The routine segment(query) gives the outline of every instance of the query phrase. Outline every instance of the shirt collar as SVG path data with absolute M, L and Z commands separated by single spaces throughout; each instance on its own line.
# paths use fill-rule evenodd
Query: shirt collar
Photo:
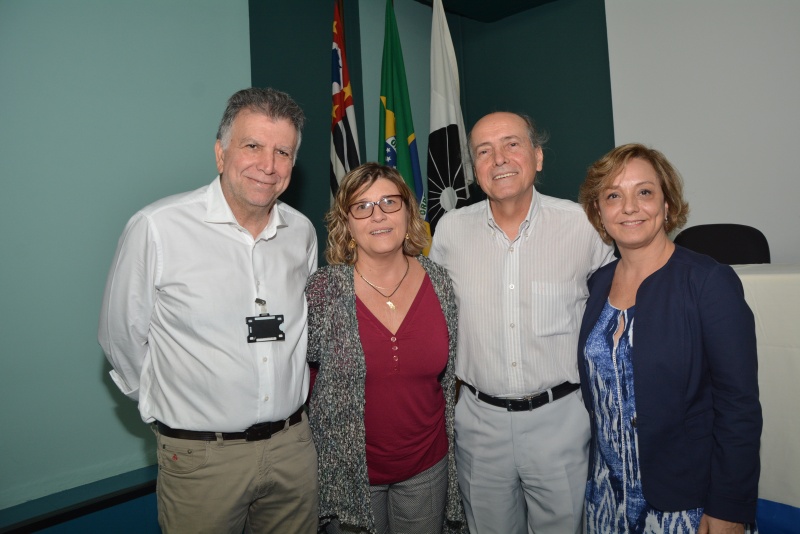
M 225 198 L 221 186 L 219 174 L 209 187 L 207 193 L 207 209 L 205 222 L 216 224 L 231 224 L 241 228 Z M 271 213 L 269 221 L 256 240 L 273 238 L 276 233 L 278 228 L 287 226 L 281 210 L 282 201 L 276 201 Z
M 209 187 L 207 191 L 207 209 L 205 221 L 211 223 L 234 224 L 238 224 L 225 198 L 221 188 L 220 176 L 219 174 Z
M 527 232 L 535 221 L 540 210 L 541 200 L 539 195 L 535 188 L 533 189 L 532 200 L 527 215 L 520 225 L 518 235 L 521 235 Z M 487 224 L 494 230 L 503 234 L 504 234 L 501 228 L 496 223 L 494 219 L 489 200 L 487 198 L 486 203 Z

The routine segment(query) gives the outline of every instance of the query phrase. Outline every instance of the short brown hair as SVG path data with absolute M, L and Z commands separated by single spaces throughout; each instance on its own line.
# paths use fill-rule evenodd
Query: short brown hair
M 380 178 L 387 179 L 397 187 L 404 203 L 409 222 L 407 231 L 409 238 L 403 241 L 403 254 L 416 257 L 430 242 L 414 195 L 402 177 L 396 169 L 376 163 L 366 163 L 349 172 L 342 180 L 332 206 L 325 217 L 328 227 L 327 247 L 325 253 L 328 264 L 354 264 L 357 259 L 357 249 L 351 249 L 347 246 L 352 238 L 347 225 L 350 205 L 359 193 L 367 189 Z
M 602 225 L 598 203 L 600 195 L 620 173 L 631 159 L 638 158 L 651 164 L 658 176 L 667 207 L 667 219 L 665 223 L 665 231 L 669 234 L 672 230 L 683 227 L 686 223 L 690 207 L 683 196 L 683 182 L 681 176 L 661 152 L 636 143 L 631 143 L 616 147 L 589 167 L 586 177 L 579 190 L 579 201 L 591 223 L 598 232 L 605 243 L 609 244 L 613 241 Z

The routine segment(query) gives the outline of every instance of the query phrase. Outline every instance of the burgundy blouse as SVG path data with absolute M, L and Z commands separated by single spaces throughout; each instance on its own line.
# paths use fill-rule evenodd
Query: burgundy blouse
M 370 485 L 376 485 L 401 482 L 433 466 L 447 454 L 448 446 L 445 425 L 445 402 L 439 379 L 447 364 L 449 339 L 445 320 L 440 304 L 427 274 L 404 320 L 394 336 L 357 297 L 357 315 L 360 337 L 366 360 L 365 411 L 366 455 Z

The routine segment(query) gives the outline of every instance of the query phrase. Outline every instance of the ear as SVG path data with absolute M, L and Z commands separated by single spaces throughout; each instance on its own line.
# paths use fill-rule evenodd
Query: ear
M 535 153 L 537 161 L 537 169 L 536 167 L 537 172 L 538 172 L 542 171 L 543 165 L 543 151 L 541 147 L 542 146 L 540 146 L 535 149 Z
M 475 165 L 472 165 L 473 176 L 474 182 L 485 195 L 485 191 L 483 187 L 482 188 L 481 180 L 478 179 L 478 174 L 477 169 Z
M 221 141 L 217 140 L 214 147 L 216 163 L 217 169 L 220 174 L 222 174 L 224 166 L 224 151 L 221 145 Z

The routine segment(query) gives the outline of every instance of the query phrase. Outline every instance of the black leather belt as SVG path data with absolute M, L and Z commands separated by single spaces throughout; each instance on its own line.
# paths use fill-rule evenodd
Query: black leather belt
M 287 419 L 281 421 L 260 423 L 252 426 L 242 432 L 225 433 L 221 433 L 222 440 L 237 440 L 256 441 L 268 439 L 274 434 L 298 423 L 302 420 L 302 416 L 303 408 L 301 408 Z M 156 424 L 159 433 L 165 436 L 180 439 L 203 441 L 217 441 L 217 433 L 213 432 L 174 429 L 162 423 L 157 421 Z
M 573 392 L 579 388 L 579 384 L 565 382 L 539 394 L 518 398 L 504 398 L 491 396 L 478 391 L 471 385 L 467 383 L 463 383 L 478 399 L 494 406 L 505 408 L 509 411 L 530 411 L 563 397 Z

